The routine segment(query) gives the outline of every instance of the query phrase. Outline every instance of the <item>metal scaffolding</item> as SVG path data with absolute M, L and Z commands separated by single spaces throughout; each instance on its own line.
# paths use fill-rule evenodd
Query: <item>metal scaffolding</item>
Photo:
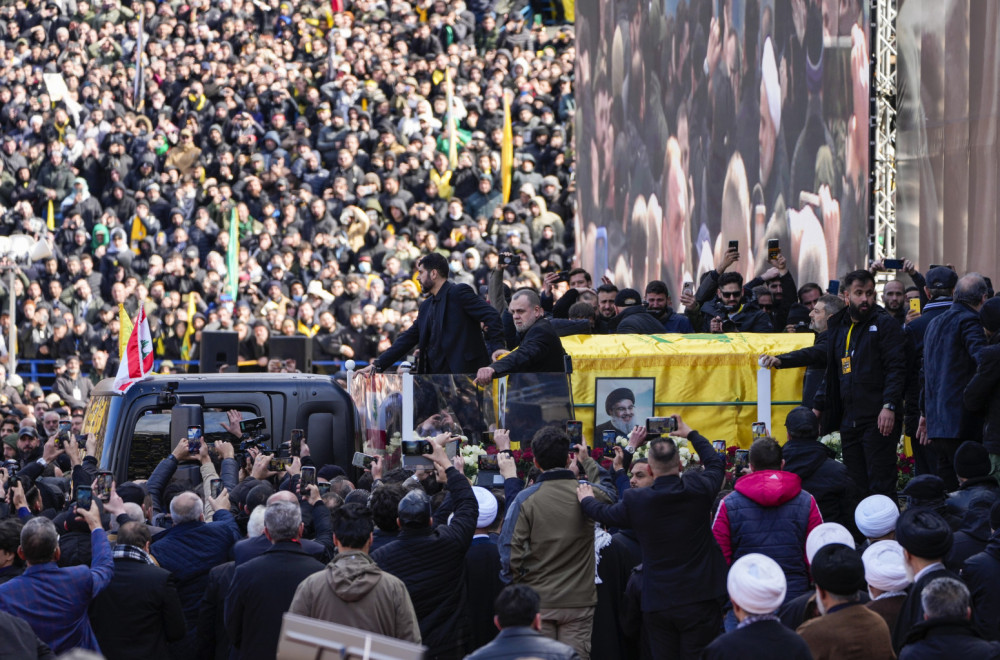
M 869 127 L 871 137 L 869 155 L 871 192 L 871 205 L 869 223 L 869 257 L 873 260 L 896 257 L 895 167 L 897 70 L 896 26 L 897 10 L 897 0 L 872 0 L 871 26 L 873 44 L 870 56 L 871 83 Z

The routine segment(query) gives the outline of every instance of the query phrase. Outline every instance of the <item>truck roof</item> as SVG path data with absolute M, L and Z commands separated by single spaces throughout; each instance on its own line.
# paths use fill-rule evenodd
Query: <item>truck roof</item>
M 220 390 L 239 391 L 259 391 L 271 385 L 294 383 L 334 386 L 332 378 L 328 375 L 300 373 L 213 373 L 211 374 L 182 374 L 156 375 L 135 383 L 129 391 L 138 394 L 162 391 L 168 384 L 174 384 L 173 389 L 180 393 L 189 390 L 203 391 L 207 388 Z M 108 378 L 101 381 L 94 389 L 93 395 L 123 395 L 114 386 L 114 378 Z

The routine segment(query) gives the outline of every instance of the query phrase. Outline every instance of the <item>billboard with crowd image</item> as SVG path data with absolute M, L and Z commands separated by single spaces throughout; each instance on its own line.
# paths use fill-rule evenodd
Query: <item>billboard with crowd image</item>
M 868 245 L 869 187 L 869 3 L 851 0 L 580 0 L 577 4 L 576 134 L 580 254 L 583 266 L 599 277 L 606 274 L 619 286 L 642 287 L 653 278 L 666 281 L 676 305 L 683 282 L 696 281 L 717 264 L 730 241 L 739 241 L 741 257 L 736 267 L 748 280 L 768 268 L 768 240 L 776 240 L 797 283 L 816 282 L 823 286 L 865 263 Z

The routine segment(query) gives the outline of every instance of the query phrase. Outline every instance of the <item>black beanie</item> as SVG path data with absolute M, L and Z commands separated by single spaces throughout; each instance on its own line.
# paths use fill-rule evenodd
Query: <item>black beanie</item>
M 988 476 L 992 467 L 987 449 L 982 444 L 971 441 L 965 441 L 959 446 L 954 457 L 954 468 L 957 476 L 966 479 Z

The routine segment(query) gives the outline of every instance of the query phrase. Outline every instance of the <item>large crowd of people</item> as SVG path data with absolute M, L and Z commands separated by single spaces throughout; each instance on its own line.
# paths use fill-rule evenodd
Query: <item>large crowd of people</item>
M 575 48 L 572 30 L 559 26 L 565 7 L 510 2 L 356 0 L 353 4 L 234 0 L 121 4 L 119 0 L 32 0 L 0 6 L 0 234 L 23 233 L 49 244 L 53 257 L 20 268 L 0 304 L 1 355 L 42 361 L 50 376 L 43 384 L 0 369 L 0 639 L 0 656 L 47 658 L 79 647 L 113 658 L 273 658 L 284 611 L 339 623 L 427 646 L 427 658 L 772 658 L 1000 658 L 1000 491 L 999 306 L 988 278 L 940 266 L 886 283 L 878 305 L 875 280 L 885 264 L 841 274 L 838 289 L 794 281 L 781 253 L 751 282 L 740 274 L 751 255 L 720 248 L 715 268 L 679 290 L 656 278 L 639 291 L 578 267 L 573 149 Z M 791 353 L 760 356 L 761 366 L 806 369 L 802 401 L 786 418 L 787 443 L 757 438 L 731 490 L 724 490 L 725 458 L 679 417 L 673 437 L 648 435 L 631 412 L 608 423 L 629 437 L 605 467 L 590 457 L 596 437 L 575 446 L 561 427 L 537 428 L 530 447 L 535 469 L 519 477 L 504 429 L 493 434 L 503 489 L 473 487 L 445 448 L 452 436 L 434 437 L 424 468 L 390 470 L 383 457 L 354 474 L 312 461 L 307 444 L 278 471 L 257 448 L 239 452 L 238 426 L 231 442 L 179 443 L 146 480 L 109 485 L 97 467 L 98 438 L 75 444 L 93 386 L 118 370 L 121 306 L 132 317 L 141 303 L 148 316 L 159 370 L 196 369 L 203 331 L 236 330 L 243 369 L 295 369 L 269 354 L 271 335 L 310 337 L 317 362 L 358 362 L 360 379 L 414 355 L 417 372 L 472 373 L 484 385 L 505 372 L 561 370 L 560 335 L 810 331 L 815 345 Z M 918 475 L 897 494 L 896 445 L 910 436 Z M 834 460 L 818 437 L 839 431 L 844 460 Z M 676 438 L 683 438 L 701 459 L 682 467 Z M 181 465 L 197 466 L 202 484 L 176 479 Z M 514 152 L 509 182 L 503 174 L 505 145 Z M 13 323 L 18 345 L 5 344 Z

